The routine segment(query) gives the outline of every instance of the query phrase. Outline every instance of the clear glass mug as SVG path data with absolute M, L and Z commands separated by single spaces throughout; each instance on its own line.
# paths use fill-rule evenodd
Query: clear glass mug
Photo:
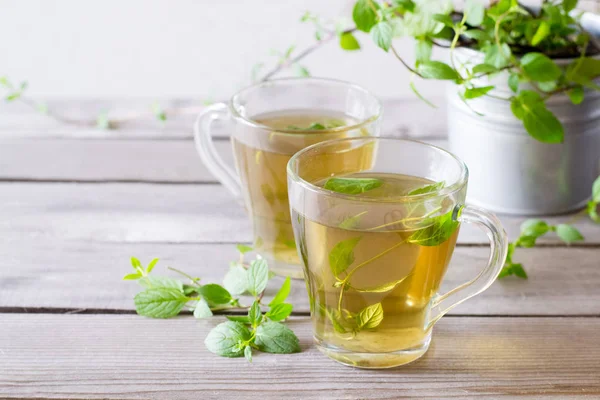
M 197 117 L 194 129 L 197 150 L 204 164 L 238 201 L 243 202 L 253 224 L 253 240 L 256 251 L 269 262 L 270 269 L 280 275 L 302 278 L 303 274 L 295 245 L 289 210 L 286 170 L 287 163 L 293 154 L 310 145 L 326 140 L 349 137 L 374 136 L 379 135 L 382 106 L 376 97 L 357 85 L 335 80 L 312 78 L 290 78 L 269 81 L 246 88 L 236 94 L 226 103 L 214 104 Z M 217 154 L 211 135 L 211 126 L 215 120 L 224 120 L 230 135 L 234 154 L 236 171 L 229 167 Z M 354 154 L 338 156 L 335 162 L 358 166 L 363 160 Z M 311 118 L 323 124 L 312 129 L 298 129 L 300 124 L 303 128 L 312 126 Z M 328 127 L 326 121 L 338 121 Z
M 466 165 L 454 155 L 437 147 L 416 141 L 386 138 L 352 138 L 329 141 L 314 145 L 295 154 L 288 163 L 289 196 L 296 242 L 303 262 L 310 302 L 315 341 L 320 350 L 333 359 L 347 365 L 365 368 L 386 368 L 405 364 L 422 356 L 428 350 L 433 325 L 452 308 L 488 288 L 500 273 L 507 251 L 507 237 L 498 219 L 492 213 L 464 204 L 468 177 Z M 437 293 L 454 250 L 459 228 L 462 222 L 477 224 L 486 231 L 491 243 L 491 255 L 487 266 L 472 280 L 444 294 Z M 333 154 L 359 150 L 371 152 L 370 164 L 355 168 L 339 169 L 337 165 L 320 168 Z M 349 174 L 363 184 L 371 178 L 381 186 L 371 185 L 376 189 L 342 191 L 329 183 Z

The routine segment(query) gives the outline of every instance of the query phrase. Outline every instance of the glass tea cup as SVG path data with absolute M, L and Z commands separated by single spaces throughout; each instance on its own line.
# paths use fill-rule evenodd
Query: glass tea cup
M 269 262 L 270 269 L 277 274 L 299 278 L 303 277 L 291 225 L 286 173 L 286 164 L 294 153 L 310 145 L 326 140 L 350 137 L 375 136 L 379 135 L 382 106 L 376 97 L 357 85 L 335 80 L 312 78 L 290 78 L 268 81 L 243 89 L 232 97 L 228 103 L 219 103 L 211 106 L 197 118 L 194 131 L 197 150 L 203 162 L 212 173 L 239 201 L 243 202 L 253 224 L 253 240 L 255 250 Z M 216 151 L 211 134 L 211 126 L 215 120 L 224 120 L 232 142 L 236 171 L 232 170 L 220 157 Z M 369 162 L 368 155 L 359 151 L 340 154 L 329 162 L 352 165 L 358 167 Z
M 466 165 L 451 153 L 431 145 L 415 141 L 386 138 L 349 138 L 318 143 L 295 154 L 288 163 L 288 187 L 293 226 L 297 245 L 303 263 L 309 298 L 315 340 L 319 349 L 333 359 L 347 365 L 365 368 L 386 368 L 406 364 L 422 356 L 428 349 L 434 324 L 452 308 L 488 288 L 500 273 L 507 251 L 507 237 L 498 219 L 492 213 L 464 204 L 468 175 Z M 486 231 L 491 242 L 491 254 L 488 264 L 476 278 L 444 294 L 437 293 L 453 253 L 460 225 L 464 222 L 477 224 Z M 359 167 L 328 164 L 327 160 L 336 154 L 359 150 L 371 152 L 371 164 Z

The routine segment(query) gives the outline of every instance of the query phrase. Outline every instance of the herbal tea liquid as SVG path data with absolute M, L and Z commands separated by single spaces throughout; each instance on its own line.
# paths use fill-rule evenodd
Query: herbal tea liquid
M 232 139 L 235 158 L 242 185 L 245 189 L 246 203 L 249 207 L 248 211 L 253 219 L 255 246 L 260 253 L 272 256 L 275 262 L 271 267 L 276 273 L 300 278 L 303 276 L 295 244 L 290 218 L 290 210 L 288 200 L 286 169 L 287 164 L 292 155 L 303 148 L 321 141 L 350 136 L 362 136 L 369 133 L 361 131 L 346 132 L 332 132 L 327 130 L 354 124 L 356 121 L 343 114 L 329 112 L 289 110 L 255 116 L 253 120 L 274 130 L 263 143 L 248 143 L 244 141 L 243 131 Z M 364 152 L 349 152 L 336 158 L 338 163 L 359 164 Z M 277 132 L 277 129 L 287 130 L 287 133 Z M 286 268 L 285 265 L 296 265 L 292 268 Z
M 344 363 L 365 367 L 383 367 L 400 363 L 393 352 L 422 348 L 430 333 L 429 310 L 432 298 L 436 294 L 453 252 L 458 232 L 458 224 L 451 221 L 451 214 L 433 216 L 441 207 L 428 210 L 405 207 L 396 213 L 378 209 L 377 204 L 389 202 L 433 183 L 425 179 L 396 174 L 359 173 L 343 176 L 347 178 L 372 179 L 380 186 L 355 195 L 356 201 L 352 206 L 328 208 L 324 206 L 316 212 L 318 222 L 294 210 L 293 218 L 306 268 L 316 339 L 336 348 L 335 354 L 328 354 Z M 414 226 L 415 219 L 426 225 Z M 322 187 L 324 180 L 315 184 Z M 378 357 L 366 353 L 379 353 Z M 380 356 L 387 353 L 390 357 Z

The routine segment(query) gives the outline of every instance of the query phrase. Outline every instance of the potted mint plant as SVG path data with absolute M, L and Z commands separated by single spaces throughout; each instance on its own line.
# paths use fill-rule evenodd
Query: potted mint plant
M 385 1 L 358 0 L 353 7 L 353 19 L 357 27 L 340 33 L 340 44 L 344 49 L 353 50 L 361 48 L 354 32 L 361 31 L 369 33 L 376 45 L 395 56 L 415 76 L 455 83 L 448 93 L 448 130 L 451 150 L 463 159 L 470 167 L 469 201 L 500 213 L 533 215 L 560 213 L 583 207 L 589 199 L 593 182 L 598 173 L 600 157 L 600 87 L 595 81 L 600 75 L 599 42 L 600 22 L 597 16 L 576 10 L 577 0 L 543 1 L 537 9 L 525 7 L 514 0 L 499 0 L 487 8 L 476 0 L 467 1 L 463 10 L 455 10 L 450 1 L 402 0 Z M 416 62 L 412 67 L 395 48 L 392 40 L 397 37 L 411 37 L 415 39 Z M 433 59 L 432 52 L 433 47 L 448 48 L 448 62 Z M 411 79 L 410 87 L 422 98 Z

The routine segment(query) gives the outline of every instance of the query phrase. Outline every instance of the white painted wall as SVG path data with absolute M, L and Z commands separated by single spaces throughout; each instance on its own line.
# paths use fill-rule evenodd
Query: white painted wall
M 285 50 L 290 44 L 297 44 L 299 48 L 314 42 L 312 26 L 299 23 L 300 16 L 307 10 L 332 18 L 350 14 L 352 0 L 53 0 L 0 0 L 0 75 L 7 75 L 14 80 L 28 80 L 30 84 L 29 95 L 49 97 L 168 97 L 221 98 L 249 83 L 251 66 L 260 61 L 275 62 L 269 55 L 271 49 Z M 338 78 L 360 83 L 383 97 L 412 96 L 408 84 L 408 73 L 393 56 L 375 48 L 368 36 L 358 35 L 365 50 L 352 53 L 341 50 L 334 42 L 315 52 L 305 63 L 313 75 Z M 424 82 L 419 85 L 426 94 L 439 95 L 441 84 L 432 82 Z M 412 61 L 412 43 L 399 41 L 398 47 Z
M 29 80 L 31 95 L 49 97 L 188 97 L 203 99 L 224 98 L 249 82 L 251 66 L 260 61 L 275 61 L 269 55 L 270 49 L 282 50 L 295 43 L 300 48 L 313 42 L 313 28 L 298 21 L 306 9 L 328 18 L 350 15 L 352 0 L 0 0 L 0 76 L 4 74 L 15 80 Z M 369 37 L 359 35 L 364 50 L 351 53 L 342 51 L 336 43 L 331 43 L 312 55 L 305 63 L 313 75 L 338 78 L 358 82 L 383 97 L 412 97 L 408 84 L 409 74 L 392 55 L 375 48 Z M 441 96 L 442 85 L 438 82 L 420 82 L 418 86 L 426 96 Z M 396 45 L 408 60 L 413 60 L 412 42 L 401 41 Z M 591 9 L 597 0 L 582 0 Z

